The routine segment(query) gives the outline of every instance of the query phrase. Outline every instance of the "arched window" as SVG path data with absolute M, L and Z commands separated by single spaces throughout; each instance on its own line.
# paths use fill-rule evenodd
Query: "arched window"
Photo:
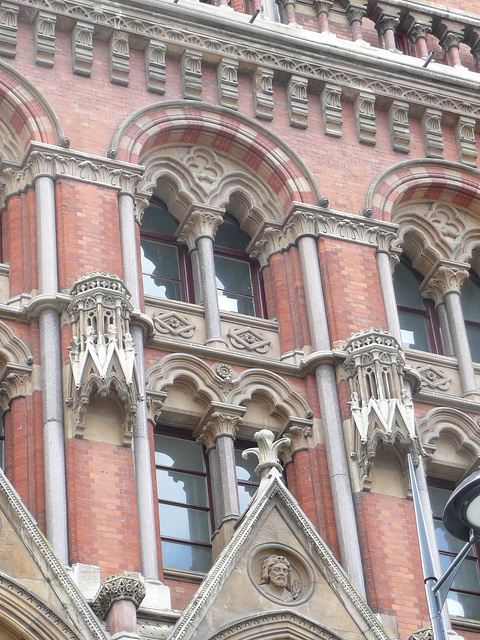
M 410 348 L 437 353 L 443 353 L 438 319 L 434 309 L 433 301 L 422 298 L 418 288 L 422 278 L 411 266 L 408 259 L 403 259 L 394 270 L 394 285 L 403 344 L 404 348 Z
M 263 292 L 259 270 L 257 265 L 251 261 L 246 253 L 246 249 L 250 241 L 248 234 L 241 230 L 236 220 L 227 213 L 222 224 L 218 229 L 214 243 L 214 257 L 219 307 L 221 311 L 232 311 L 254 316 L 264 316 L 264 309 Z
M 470 276 L 465 282 L 462 287 L 461 293 L 462 307 L 472 358 L 476 362 L 480 362 L 480 281 L 475 273 L 471 272 Z
M 154 196 L 145 211 L 142 221 L 141 238 L 142 260 L 142 269 L 144 294 L 174 300 L 193 301 L 193 286 L 190 262 L 186 247 L 177 243 L 175 234 L 178 224 L 177 220 L 169 214 L 167 207 L 162 201 Z

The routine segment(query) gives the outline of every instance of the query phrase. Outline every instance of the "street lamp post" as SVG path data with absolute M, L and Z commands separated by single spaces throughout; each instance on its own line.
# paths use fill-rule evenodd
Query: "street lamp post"
M 447 640 L 447 633 L 443 611 L 443 607 L 449 590 L 462 563 L 474 544 L 480 541 L 480 471 L 475 472 L 466 478 L 454 491 L 446 504 L 443 516 L 443 523 L 449 533 L 460 540 L 466 541 L 465 545 L 445 572 L 440 578 L 437 577 L 426 526 L 411 456 L 408 454 L 408 459 L 419 542 L 427 602 L 434 640 Z

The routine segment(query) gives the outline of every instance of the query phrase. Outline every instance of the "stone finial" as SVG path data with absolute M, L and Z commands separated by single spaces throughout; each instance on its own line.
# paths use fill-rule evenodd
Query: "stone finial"
M 134 603 L 137 610 L 146 595 L 146 590 L 142 581 L 129 575 L 115 575 L 105 579 L 96 595 L 92 605 L 94 612 L 101 618 L 105 620 L 112 605 L 116 602 L 122 600 L 128 600 Z
M 288 437 L 283 437 L 274 442 L 275 435 L 269 430 L 264 429 L 257 432 L 254 437 L 258 444 L 258 447 L 247 449 L 241 454 L 245 460 L 249 455 L 253 454 L 257 456 L 259 463 L 254 471 L 264 479 L 273 468 L 280 472 L 283 469 L 278 461 L 278 452 L 285 446 L 290 446 L 292 440 Z

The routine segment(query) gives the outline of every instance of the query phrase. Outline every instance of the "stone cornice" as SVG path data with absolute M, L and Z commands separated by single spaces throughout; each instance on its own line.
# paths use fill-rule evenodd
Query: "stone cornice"
M 144 0 L 122 5 L 104 3 L 100 6 L 92 0 L 80 2 L 68 0 L 60 4 L 52 0 L 22 0 L 19 4 L 21 8 L 45 10 L 72 21 L 80 19 L 95 25 L 97 29 L 127 32 L 148 40 L 160 41 L 171 48 L 188 47 L 204 52 L 204 57 L 216 62 L 226 56 L 252 68 L 262 66 L 362 91 L 368 90 L 376 94 L 474 117 L 480 117 L 480 103 L 474 74 L 471 80 L 442 65 L 437 71 L 432 64 L 428 70 L 422 67 L 422 61 L 355 44 L 348 41 L 303 30 L 299 36 L 286 26 L 264 21 L 252 25 L 248 23 L 248 15 L 230 12 L 227 21 L 225 12 L 216 7 L 185 2 L 179 5 L 161 0 Z M 480 19 L 474 16 L 429 5 L 428 11 L 441 19 L 447 15 L 473 27 L 480 27 Z M 407 10 L 415 11 L 425 7 L 422 3 L 405 1 L 400 4 Z M 435 83 L 435 92 L 431 91 L 431 82 Z M 219 37 L 217 33 L 226 33 L 225 37 Z
M 391 244 L 396 238 L 397 225 L 361 216 L 335 211 L 326 208 L 297 203 L 293 203 L 289 210 L 283 227 L 277 224 L 265 223 L 250 244 L 249 251 L 251 256 L 257 259 L 260 263 L 261 267 L 265 267 L 273 254 L 281 252 L 296 244 L 301 237 L 308 236 L 316 238 L 324 236 L 377 247 L 380 251 L 388 251 Z
M 21 192 L 33 185 L 37 177 L 48 176 L 52 178 L 66 178 L 105 186 L 129 193 L 134 193 L 137 184 L 143 175 L 144 167 L 117 161 L 102 157 L 37 142 L 31 142 L 20 165 L 4 162 L 0 166 L 1 175 L 0 180 L 0 197 L 4 207 L 7 198 L 13 194 Z

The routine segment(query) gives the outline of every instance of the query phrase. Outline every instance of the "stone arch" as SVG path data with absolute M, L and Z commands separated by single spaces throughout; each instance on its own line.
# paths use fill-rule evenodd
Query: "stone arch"
M 22 74 L 10 67 L 7 63 L 0 61 L 0 116 L 2 140 L 0 147 L 0 152 L 2 159 L 11 162 L 20 162 L 30 142 L 34 141 L 61 146 L 68 146 L 69 142 L 65 135 L 55 112 L 42 95 Z
M 231 110 L 203 103 L 190 104 L 183 101 L 172 101 L 148 106 L 135 112 L 123 122 L 112 139 L 109 155 L 128 162 L 147 164 L 147 177 L 149 173 L 147 158 L 151 161 L 155 150 L 167 147 L 192 145 L 208 149 L 212 152 L 228 158 L 253 180 L 254 190 L 263 188 L 269 195 L 266 209 L 276 208 L 284 214 L 294 201 L 311 204 L 321 203 L 322 199 L 318 185 L 313 175 L 302 160 L 284 141 L 250 118 L 239 114 L 232 114 Z M 225 184 L 218 190 L 224 194 L 229 191 Z M 216 199 L 222 202 L 222 196 Z M 143 186 L 148 186 L 148 179 Z
M 429 471 L 441 477 L 458 480 L 477 469 L 480 464 L 480 434 L 478 425 L 467 415 L 461 411 L 453 408 L 440 407 L 429 410 L 418 422 L 418 431 L 424 448 L 430 459 L 427 466 Z
M 423 160 L 406 161 L 390 167 L 374 179 L 367 192 L 364 203 L 364 210 L 370 212 L 373 218 L 390 221 L 392 217 L 393 210 L 403 203 L 414 200 L 431 201 L 436 200 L 446 202 L 458 207 L 467 208 L 473 213 L 480 215 L 480 171 L 450 162 L 439 160 Z
M 8 410 L 11 402 L 14 398 L 31 394 L 31 377 L 33 357 L 27 345 L 17 337 L 11 329 L 2 321 L 0 321 L 0 412 L 4 412 Z

